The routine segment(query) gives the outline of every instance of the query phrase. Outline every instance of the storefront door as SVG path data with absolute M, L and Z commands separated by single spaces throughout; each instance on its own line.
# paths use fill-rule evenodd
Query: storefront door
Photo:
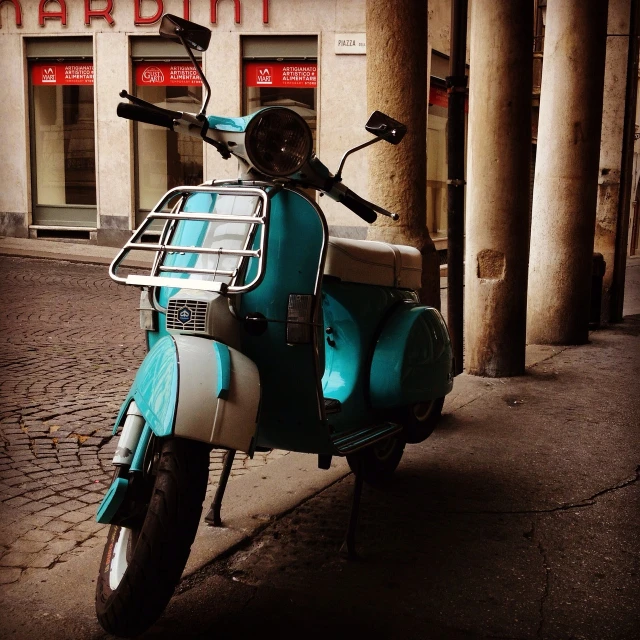
M 64 59 L 49 60 L 40 58 L 30 61 L 31 150 L 33 185 L 33 224 L 39 226 L 96 228 L 96 193 L 93 62 L 85 60 Z

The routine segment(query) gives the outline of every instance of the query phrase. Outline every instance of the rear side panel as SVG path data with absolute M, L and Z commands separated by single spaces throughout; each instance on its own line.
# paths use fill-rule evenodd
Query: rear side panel
M 326 362 L 323 380 L 323 390 L 325 397 L 341 401 L 341 412 L 327 416 L 334 434 L 341 434 L 366 425 L 384 422 L 384 417 L 378 412 L 373 411 L 369 399 L 369 371 L 374 346 L 387 317 L 397 306 L 415 302 L 415 294 L 411 291 L 371 285 L 342 282 L 334 278 L 325 277 L 323 288 L 323 316 L 326 334 L 325 357 Z
M 370 383 L 371 404 L 375 408 L 390 408 L 443 397 L 450 392 L 453 386 L 452 350 L 447 329 L 441 314 L 434 308 L 415 305 L 403 305 L 394 312 L 383 329 L 374 352 L 371 366 Z

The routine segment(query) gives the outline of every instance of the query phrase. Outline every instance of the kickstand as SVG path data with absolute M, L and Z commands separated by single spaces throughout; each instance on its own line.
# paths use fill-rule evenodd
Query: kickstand
M 221 506 L 235 456 L 236 450 L 230 449 L 225 454 L 223 467 L 216 492 L 209 511 L 205 517 L 205 522 L 211 526 L 222 527 L 221 514 Z
M 341 552 L 346 554 L 348 559 L 353 561 L 359 559 L 356 549 L 356 532 L 360 508 L 360 504 L 363 486 L 363 460 L 358 456 L 354 473 L 355 478 L 354 483 L 352 501 L 352 506 L 350 514 L 348 528 L 345 540 L 341 548 Z

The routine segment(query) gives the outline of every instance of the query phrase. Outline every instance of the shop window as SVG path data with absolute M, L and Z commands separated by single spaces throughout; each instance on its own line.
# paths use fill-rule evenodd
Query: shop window
M 95 226 L 96 192 L 93 63 L 84 61 L 33 61 L 30 68 L 31 86 L 31 119 L 32 159 L 34 182 L 34 200 L 33 223 L 41 225 Z
M 448 171 L 447 148 L 448 113 L 448 95 L 445 77 L 449 74 L 449 57 L 434 51 L 432 52 L 427 125 L 427 228 L 434 239 L 442 239 L 446 238 L 448 228 L 447 203 L 447 188 Z M 468 102 L 464 110 L 468 113 Z M 468 130 L 465 118 L 465 131 Z
M 427 226 L 431 235 L 440 236 L 447 236 L 447 179 L 448 175 L 447 146 L 448 99 L 445 81 L 432 76 L 430 86 L 428 116 L 427 153 Z
M 243 37 L 243 112 L 245 116 L 267 106 L 285 106 L 294 110 L 306 120 L 312 132 L 315 149 L 317 118 L 317 40 L 316 36 Z
M 202 184 L 203 180 L 203 143 L 199 139 L 145 123 L 135 123 L 136 167 L 137 194 L 136 223 L 140 224 L 148 211 L 154 207 L 166 191 L 178 186 Z M 174 62 L 138 61 L 134 64 L 135 82 L 135 94 L 142 99 L 167 109 L 195 113 L 199 112 L 202 98 L 201 80 L 191 62 Z

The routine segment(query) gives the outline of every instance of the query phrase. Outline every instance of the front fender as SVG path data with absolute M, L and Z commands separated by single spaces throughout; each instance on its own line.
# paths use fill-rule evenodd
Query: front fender
M 260 394 L 259 374 L 254 363 L 241 353 L 218 342 L 194 336 L 168 335 L 159 340 L 144 359 L 116 422 L 116 430 L 123 421 L 129 404 L 134 399 L 140 412 L 155 435 L 162 438 L 171 435 L 205 442 L 217 447 L 225 447 L 248 452 L 252 450 L 256 431 Z

